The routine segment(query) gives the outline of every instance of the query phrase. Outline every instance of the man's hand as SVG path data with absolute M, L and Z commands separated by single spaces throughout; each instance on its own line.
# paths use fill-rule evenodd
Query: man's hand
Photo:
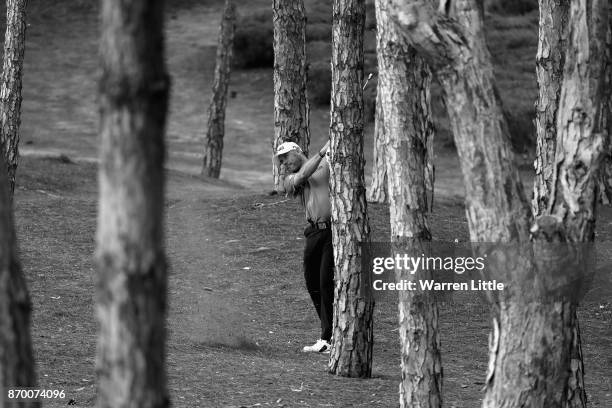
M 330 145 L 330 141 L 328 140 L 326 144 L 320 149 L 319 154 L 320 157 L 324 157 L 328 150 Z

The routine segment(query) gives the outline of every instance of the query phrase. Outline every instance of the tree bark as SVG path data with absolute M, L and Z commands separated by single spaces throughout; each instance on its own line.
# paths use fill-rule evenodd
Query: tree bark
M 536 115 L 535 122 L 537 135 L 534 188 L 534 195 L 532 204 L 534 215 L 538 216 L 547 213 L 553 175 L 556 143 L 556 122 L 561 92 L 561 86 L 566 48 L 567 30 L 569 19 L 569 0 L 540 0 L 540 9 L 538 47 L 536 59 L 536 70 L 539 93 L 536 105 Z
M 331 170 L 330 183 L 332 210 L 332 227 L 336 277 L 333 342 L 328 368 L 331 373 L 352 377 L 370 377 L 372 364 L 373 325 L 372 316 L 374 302 L 371 292 L 370 276 L 367 270 L 362 270 L 361 259 L 362 250 L 360 243 L 369 242 L 369 230 L 364 173 L 363 140 L 363 40 L 365 20 L 365 0 L 333 0 L 332 41 L 332 86 L 330 136 Z
M 608 113 L 602 111 L 605 57 L 608 26 L 608 0 L 591 0 L 581 4 L 576 1 L 572 2 L 570 12 L 569 46 L 566 56 L 557 125 L 558 139 L 555 158 L 550 207 L 550 212 L 558 220 L 565 237 L 569 242 L 593 242 L 595 237 L 596 208 L 598 197 L 597 185 L 599 178 L 599 166 L 606 153 L 609 125 L 602 122 L 600 118 Z M 576 316 L 572 316 L 573 320 L 571 341 L 570 374 L 566 387 L 566 407 L 586 407 L 586 393 L 584 387 L 584 372 L 579 329 Z
M 536 105 L 536 127 L 537 135 L 534 188 L 534 195 L 532 203 L 534 215 L 538 216 L 551 214 L 548 206 L 554 180 L 557 131 L 557 114 L 560 101 L 566 50 L 567 46 L 567 34 L 569 19 L 570 2 L 566 0 L 559 1 L 547 0 L 540 0 L 540 10 L 538 52 L 536 59 L 536 70 L 538 79 L 539 95 Z M 575 308 L 572 308 L 573 329 L 572 330 L 571 354 L 572 361 L 570 365 L 571 371 L 567 387 L 567 407 L 586 407 L 586 393 L 584 387 L 584 369 L 578 321 Z M 607 125 L 602 122 L 603 128 Z
M 26 13 L 27 0 L 7 0 L 7 22 L 4 47 L 4 54 L 0 93 L 0 142 L 2 146 L 8 173 L 8 179 L 11 197 L 14 191 L 16 170 L 18 163 L 18 151 L 20 119 L 23 62 L 25 51 Z
M 386 1 L 378 0 L 376 4 L 379 75 L 379 91 L 383 119 L 383 132 L 386 136 L 385 159 L 390 208 L 391 237 L 396 253 L 426 253 L 431 236 L 427 219 L 428 201 L 427 196 L 429 153 L 428 148 L 433 137 L 433 125 L 431 119 L 430 92 L 431 74 L 426 64 L 404 40 L 394 21 L 389 18 Z M 400 385 L 400 406 L 430 408 L 442 406 L 442 365 L 441 361 L 437 303 L 430 291 L 399 291 L 399 325 L 402 378 Z M 398 268 L 395 272 L 397 281 L 416 280 L 416 276 Z M 430 271 L 419 271 L 418 279 L 432 279 Z
M 98 387 L 97 406 L 101 408 L 144 407 L 169 407 L 165 362 L 167 290 L 167 273 L 164 249 L 163 227 L 165 146 L 164 137 L 168 104 L 169 80 L 164 61 L 163 16 L 164 0 L 135 0 L 130 2 L 102 1 L 100 111 L 101 161 L 99 179 L 100 190 L 96 257 L 98 270 L 96 305 L 100 326 L 97 357 Z
M 600 199 L 603 204 L 608 206 L 612 205 L 612 93 L 608 91 L 612 88 L 612 18 L 609 18 L 607 31 L 605 53 L 604 78 L 604 83 L 603 88 L 606 92 L 603 97 L 602 104 L 601 127 L 606 130 L 608 135 L 607 144 L 607 149 L 601 167 L 600 178 L 599 183 Z M 612 8 L 612 2 L 608 2 L 608 12 L 610 16 L 610 8 Z
M 367 193 L 367 201 L 374 203 L 388 203 L 387 186 L 387 176 L 385 148 L 388 142 L 385 135 L 383 122 L 384 122 L 380 96 L 380 81 L 378 81 L 375 114 L 374 143 L 373 150 L 372 180 Z
M 272 145 L 274 152 L 279 144 L 289 141 L 296 142 L 307 156 L 310 141 L 309 126 L 309 107 L 306 88 L 307 80 L 306 49 L 306 18 L 303 0 L 273 0 L 274 48 L 274 137 Z M 275 191 L 279 182 L 279 169 L 273 164 L 273 176 Z
M 226 106 L 228 85 L 230 80 L 231 64 L 233 53 L 233 41 L 235 29 L 236 10 L 233 0 L 225 0 L 225 5 L 219 31 L 212 97 L 208 113 L 208 121 L 205 152 L 203 162 L 202 174 L 215 178 L 219 178 L 221 170 Z
M 0 407 L 4 407 L 8 388 L 31 387 L 36 386 L 35 366 L 31 339 L 30 326 L 31 304 L 25 279 L 18 258 L 11 197 L 7 174 L 0 171 L 0 396 Z M 41 407 L 39 402 L 19 402 L 19 407 Z M 0 165 L 4 165 L 4 158 L 0 155 Z M 17 406 L 8 403 L 7 407 Z
M 550 284 L 560 279 L 569 280 L 570 276 L 559 276 L 560 257 L 544 258 L 548 236 L 559 237 L 558 241 L 581 242 L 590 241 L 594 228 L 594 189 L 598 161 L 603 153 L 603 138 L 597 126 L 600 100 L 602 44 L 601 25 L 607 14 L 599 1 L 571 2 L 569 37 L 557 123 L 558 134 L 553 181 L 549 205 L 552 216 L 539 217 L 530 232 L 530 210 L 517 173 L 494 83 L 490 57 L 485 45 L 480 14 L 474 2 L 466 0 L 456 1 L 453 8 L 454 18 L 434 9 L 425 1 L 390 0 L 391 10 L 409 40 L 434 69 L 443 87 L 466 185 L 467 214 L 472 242 L 515 243 L 518 247 L 514 257 L 507 255 L 490 271 L 498 280 L 511 283 L 510 289 L 495 298 L 494 334 L 490 343 L 490 359 L 483 407 L 564 406 L 567 398 L 573 336 L 576 326 L 574 300 L 558 299 L 551 295 Z

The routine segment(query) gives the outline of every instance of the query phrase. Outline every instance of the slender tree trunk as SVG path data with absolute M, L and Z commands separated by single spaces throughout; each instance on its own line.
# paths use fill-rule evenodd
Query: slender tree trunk
M 538 216 L 547 213 L 553 175 L 556 144 L 556 122 L 560 96 L 565 54 L 567 46 L 566 41 L 569 18 L 569 12 L 570 0 L 540 0 L 539 34 L 538 49 L 536 60 L 536 69 L 539 93 L 536 105 L 536 116 L 535 121 L 537 134 L 534 188 L 534 195 L 532 204 L 534 215 Z
M 369 227 L 365 193 L 363 145 L 363 40 L 365 20 L 365 0 L 334 0 L 333 7 L 332 44 L 332 85 L 330 137 L 331 167 L 332 227 L 336 277 L 333 343 L 328 367 L 330 372 L 339 375 L 353 377 L 371 377 L 372 362 L 373 326 L 372 315 L 374 306 L 369 271 L 362 270 L 361 259 L 362 250 L 360 243 L 369 242 Z
M 377 92 L 375 112 L 374 144 L 373 151 L 372 181 L 370 187 L 367 191 L 367 201 L 374 203 L 388 203 L 387 190 L 387 170 L 385 162 L 386 158 L 385 151 L 385 147 L 388 143 L 384 130 L 382 106 L 380 98 L 380 79 L 377 86 Z
M 604 83 L 603 88 L 606 92 L 603 97 L 602 104 L 601 124 L 602 129 L 606 129 L 608 135 L 607 144 L 607 150 L 602 163 L 601 168 L 599 184 L 600 195 L 600 199 L 602 203 L 609 206 L 612 205 L 612 92 L 609 91 L 612 89 L 612 18 L 609 18 L 606 40 L 604 74 Z M 608 7 L 609 17 L 611 14 L 612 2 L 608 1 Z
M 427 195 L 429 154 L 428 150 L 429 142 L 433 137 L 433 125 L 431 120 L 430 93 L 431 74 L 425 63 L 405 41 L 394 21 L 389 18 L 386 0 L 377 0 L 376 5 L 380 104 L 382 108 L 382 133 L 386 135 L 385 161 L 390 207 L 391 239 L 397 253 L 425 253 L 431 237 L 426 214 L 428 208 Z M 399 331 L 401 343 L 401 360 L 400 407 L 440 408 L 442 404 L 442 368 L 438 327 L 438 313 L 436 301 L 429 291 L 399 291 Z M 416 276 L 398 268 L 396 272 L 396 281 L 416 280 Z M 419 271 L 418 279 L 431 279 L 431 274 L 426 271 Z
M 164 0 L 134 0 L 130 2 L 102 1 L 102 19 L 100 101 L 101 164 L 99 178 L 100 195 L 96 255 L 98 268 L 97 313 L 100 326 L 97 357 L 98 387 L 97 406 L 101 408 L 146 407 L 169 407 L 165 362 L 167 275 L 164 248 L 163 228 L 165 147 L 164 136 L 168 104 L 169 80 L 164 61 L 163 16 Z
M 279 144 L 288 141 L 296 142 L 307 156 L 310 141 L 309 126 L 309 107 L 306 90 L 307 76 L 305 32 L 306 34 L 306 18 L 303 0 L 273 0 L 274 46 L 274 119 L 275 131 L 272 146 L 274 152 Z M 275 191 L 278 187 L 279 179 L 278 168 L 273 165 L 273 175 Z
M 7 25 L 5 37 L 3 67 L 0 91 L 0 140 L 3 150 L 8 173 L 8 179 L 11 197 L 14 191 L 16 170 L 18 162 L 18 148 L 20 119 L 22 95 L 22 74 L 25 49 L 26 17 L 26 0 L 7 0 Z
M 202 174 L 215 178 L 219 178 L 221 169 L 227 92 L 230 79 L 231 65 L 233 53 L 233 41 L 235 29 L 236 12 L 233 0 L 225 0 L 225 5 L 219 31 L 212 97 L 208 113 L 209 113 L 206 140 L 206 145 L 203 162 Z
M 8 388 L 31 387 L 36 386 L 35 366 L 33 354 L 30 330 L 30 323 L 31 305 L 25 279 L 20 266 L 18 258 L 12 205 L 7 174 L 0 170 L 0 396 L 0 407 L 4 407 Z M 41 407 L 40 403 L 34 402 L 20 402 L 19 407 Z M 0 156 L 0 165 L 4 165 L 4 158 Z
M 0 171 L 0 396 L 0 406 L 4 406 L 7 395 L 7 388 L 24 387 L 36 386 L 35 366 L 31 341 L 30 326 L 31 305 L 25 278 L 22 272 L 17 255 L 16 240 L 11 199 L 15 185 L 15 174 L 17 165 L 20 118 L 23 61 L 25 49 L 25 35 L 26 25 L 25 18 L 26 0 L 7 0 L 7 26 L 5 38 L 3 67 L 0 91 L 0 141 L 4 154 L 0 158 L 0 167 L 7 167 L 7 173 Z M 42 406 L 37 402 L 20 402 L 19 406 L 30 407 Z
M 506 256 L 491 268 L 492 277 L 510 284 L 510 289 L 495 297 L 494 334 L 491 338 L 489 368 L 483 407 L 565 406 L 567 400 L 572 344 L 576 328 L 574 299 L 557 299 L 551 295 L 550 285 L 560 279 L 568 281 L 572 276 L 561 276 L 559 253 L 546 259 L 544 248 L 550 237 L 558 237 L 558 241 L 581 242 L 590 241 L 594 228 L 594 194 L 598 160 L 603 154 L 603 139 L 598 126 L 601 80 L 602 37 L 600 27 L 608 14 L 599 1 L 573 1 L 570 15 L 569 46 L 566 58 L 557 124 L 559 134 L 550 202 L 551 216 L 539 217 L 530 232 L 530 209 L 523 192 L 508 140 L 507 130 L 496 94 L 489 54 L 484 43 L 480 15 L 474 1 L 458 0 L 453 7 L 455 19 L 433 10 L 427 1 L 390 0 L 393 16 L 402 27 L 407 38 L 427 60 L 441 82 L 457 145 L 466 187 L 467 214 L 472 242 L 516 243 L 515 253 L 507 253 L 512 247 L 506 248 Z M 582 276 L 573 276 L 580 283 Z

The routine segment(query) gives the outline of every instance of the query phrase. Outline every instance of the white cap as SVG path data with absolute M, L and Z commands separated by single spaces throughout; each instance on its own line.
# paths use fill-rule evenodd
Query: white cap
M 279 156 L 287 153 L 294 150 L 299 151 L 297 152 L 302 153 L 302 148 L 301 150 L 300 146 L 293 142 L 284 142 L 277 147 L 273 160 L 276 166 L 279 166 L 279 162 L 278 158 Z
M 275 157 L 279 157 L 278 156 L 289 152 L 293 150 L 297 150 L 300 153 L 302 153 L 302 150 L 299 145 L 293 142 L 284 142 L 278 146 L 275 153 Z

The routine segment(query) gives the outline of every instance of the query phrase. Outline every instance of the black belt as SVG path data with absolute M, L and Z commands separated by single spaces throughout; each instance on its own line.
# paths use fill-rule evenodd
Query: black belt
M 326 221 L 314 222 L 310 220 L 308 220 L 309 224 L 314 228 L 321 230 L 327 229 L 331 228 L 331 221 Z

